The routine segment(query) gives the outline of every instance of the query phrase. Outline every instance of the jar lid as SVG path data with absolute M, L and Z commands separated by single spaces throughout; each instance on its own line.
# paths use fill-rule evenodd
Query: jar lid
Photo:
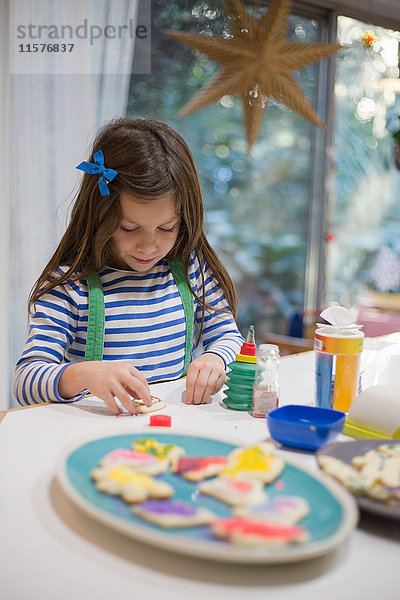
M 236 357 L 236 361 L 241 362 L 252 363 L 256 363 L 258 357 L 254 356 L 241 354 L 237 354 Z
M 279 349 L 278 345 L 272 344 L 261 344 L 259 347 L 259 351 L 258 356 L 260 357 L 264 357 L 271 353 L 275 353 L 275 354 L 279 355 Z

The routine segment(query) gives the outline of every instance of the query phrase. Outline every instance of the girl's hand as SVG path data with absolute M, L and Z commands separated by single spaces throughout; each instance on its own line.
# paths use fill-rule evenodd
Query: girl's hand
M 118 406 L 114 398 L 115 395 L 130 414 L 137 414 L 139 408 L 132 401 L 130 397 L 143 400 L 146 406 L 151 406 L 151 400 L 150 389 L 147 381 L 140 371 L 127 362 L 111 361 L 89 361 L 78 363 L 74 363 L 67 367 L 60 376 L 58 390 L 61 397 L 70 398 L 87 388 L 92 394 L 102 399 L 114 415 L 123 412 Z
M 206 403 L 210 396 L 218 392 L 222 387 L 226 381 L 225 364 L 221 357 L 211 352 L 206 352 L 192 362 L 188 368 L 186 386 L 186 404 L 199 404 Z

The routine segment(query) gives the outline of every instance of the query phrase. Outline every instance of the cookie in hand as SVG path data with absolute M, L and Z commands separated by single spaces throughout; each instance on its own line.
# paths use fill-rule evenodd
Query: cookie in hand
M 144 414 L 160 410 L 166 407 L 168 405 L 163 401 L 156 397 L 151 396 L 151 400 L 152 402 L 151 406 L 146 406 L 142 400 L 138 400 L 132 397 L 132 402 L 137 406 L 140 414 Z

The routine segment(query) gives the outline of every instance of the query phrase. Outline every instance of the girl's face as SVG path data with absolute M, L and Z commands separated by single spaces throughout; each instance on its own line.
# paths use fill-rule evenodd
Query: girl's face
M 176 212 L 175 203 L 172 193 L 167 195 L 160 199 L 144 201 L 126 192 L 122 192 L 120 196 L 121 218 L 120 222 L 112 237 L 115 253 L 115 267 L 125 269 L 130 269 L 141 272 L 145 272 L 152 268 L 156 263 L 167 255 L 174 246 L 179 232 L 180 219 Z

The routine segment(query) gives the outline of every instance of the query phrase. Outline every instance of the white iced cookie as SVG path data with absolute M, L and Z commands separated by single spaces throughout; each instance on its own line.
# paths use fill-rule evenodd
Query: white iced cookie
M 198 486 L 198 490 L 202 493 L 216 498 L 232 506 L 259 504 L 266 500 L 267 496 L 262 482 L 258 480 L 245 478 L 233 477 L 227 475 L 223 475 L 210 480 L 201 482 Z
M 394 444 L 383 444 L 378 447 L 379 452 L 385 455 L 397 457 L 400 459 L 400 444 L 396 443 Z
M 216 517 L 212 512 L 202 507 L 197 507 L 187 502 L 182 501 L 160 500 L 149 500 L 139 505 L 135 506 L 132 510 L 135 515 L 145 520 L 165 528 L 180 528 L 206 525 L 212 522 Z
M 400 486 L 400 457 L 393 454 L 386 454 L 378 450 L 372 450 L 361 456 L 354 457 L 351 462 L 352 466 L 356 468 L 361 476 L 365 478 L 370 486 L 380 483 L 388 487 L 396 487 Z
M 258 479 L 265 483 L 270 483 L 278 477 L 284 468 L 284 460 L 274 454 L 274 448 L 271 444 L 265 443 L 261 443 L 255 446 L 247 448 L 238 448 L 232 451 L 228 456 L 228 465 L 221 473 L 235 477 L 246 477 Z
M 149 453 L 158 458 L 167 460 L 173 469 L 175 469 L 178 461 L 185 455 L 185 450 L 182 448 L 173 444 L 168 444 L 156 441 L 154 438 L 148 437 L 150 438 L 142 438 L 135 441 L 132 445 L 133 451 Z
M 166 482 L 154 479 L 150 476 L 146 474 L 138 472 L 130 466 L 114 466 L 112 467 L 100 467 L 92 470 L 91 475 L 94 480 L 99 491 L 112 495 L 120 495 L 127 503 L 142 502 L 150 498 L 168 498 L 172 496 L 174 492 L 173 488 Z
M 321 468 L 329 475 L 337 480 L 355 494 L 363 495 L 367 495 L 375 499 L 384 501 L 389 500 L 391 496 L 391 492 L 379 483 L 371 483 L 370 479 L 365 477 L 359 473 L 357 469 L 341 460 L 331 456 L 325 455 L 318 456 L 318 462 Z
M 162 402 L 159 398 L 152 396 L 151 397 L 152 403 L 149 407 L 144 404 L 142 400 L 139 400 L 132 398 L 132 402 L 139 407 L 138 408 L 140 414 L 144 414 L 160 410 L 166 407 L 167 405 L 163 400 Z
M 129 466 L 142 473 L 145 473 L 149 475 L 157 475 L 163 473 L 168 469 L 169 465 L 168 461 L 165 459 L 160 459 L 148 453 L 134 451 L 129 449 L 121 448 L 117 448 L 106 454 L 99 462 L 100 467 L 124 466 Z
M 234 515 L 238 517 L 249 518 L 277 524 L 288 525 L 293 525 L 309 514 L 309 504 L 303 497 L 297 496 L 278 496 L 272 499 L 269 499 L 262 503 L 251 507 L 244 506 L 235 508 L 233 511 Z

